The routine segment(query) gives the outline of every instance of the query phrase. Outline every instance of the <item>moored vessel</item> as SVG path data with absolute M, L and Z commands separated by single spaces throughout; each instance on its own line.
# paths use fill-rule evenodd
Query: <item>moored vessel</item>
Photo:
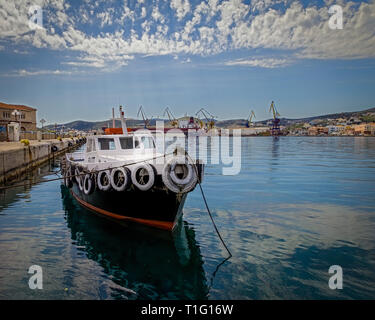
M 64 183 L 70 190 L 75 199 L 83 206 L 98 214 L 118 222 L 127 224 L 136 223 L 167 230 L 173 230 L 180 216 L 188 193 L 192 191 L 202 179 L 205 166 L 197 160 L 192 160 L 186 152 L 178 149 L 168 154 L 157 149 L 154 134 L 146 129 L 139 132 L 128 132 L 122 110 L 120 106 L 120 115 L 123 134 L 88 136 L 84 152 L 67 153 L 62 165 L 62 172 L 64 176 Z

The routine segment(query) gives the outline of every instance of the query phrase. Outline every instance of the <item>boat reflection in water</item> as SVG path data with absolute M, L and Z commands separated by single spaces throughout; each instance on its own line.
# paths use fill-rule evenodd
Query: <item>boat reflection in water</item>
M 71 238 L 78 246 L 84 250 L 88 258 L 95 261 L 101 265 L 105 274 L 119 287 L 112 290 L 109 298 L 146 299 L 207 299 L 208 289 L 199 247 L 195 240 L 195 231 L 186 224 L 180 222 L 173 233 L 151 229 L 132 228 L 122 227 L 103 218 L 94 215 L 78 204 L 66 187 L 62 185 L 61 189 L 64 209 L 66 213 L 67 224 L 71 231 Z

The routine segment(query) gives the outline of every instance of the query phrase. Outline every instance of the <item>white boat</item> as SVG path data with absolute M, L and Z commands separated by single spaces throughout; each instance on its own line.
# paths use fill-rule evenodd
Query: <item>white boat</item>
M 62 165 L 65 186 L 70 188 L 72 195 L 80 204 L 96 213 L 121 223 L 138 223 L 162 229 L 173 230 L 182 213 L 182 209 L 188 193 L 192 191 L 203 177 L 204 165 L 198 161 L 194 161 L 185 153 L 178 150 L 170 154 L 161 153 L 156 147 L 155 135 L 148 131 L 136 132 L 128 132 L 121 108 L 120 113 L 123 134 L 88 136 L 84 152 L 67 153 Z

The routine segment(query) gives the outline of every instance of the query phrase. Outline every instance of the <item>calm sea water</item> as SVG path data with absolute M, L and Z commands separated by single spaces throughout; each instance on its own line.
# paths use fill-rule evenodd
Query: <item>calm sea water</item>
M 40 169 L 39 176 L 32 177 L 43 181 L 31 187 L 20 187 L 0 193 L 0 299 L 375 299 L 375 138 L 360 138 L 283 137 L 276 141 L 269 137 L 242 138 L 242 168 L 239 175 L 223 176 L 219 165 L 207 165 L 203 187 L 217 226 L 234 256 L 217 268 L 227 255 L 212 226 L 198 188 L 188 196 L 184 209 L 183 223 L 173 236 L 158 231 L 123 228 L 96 216 L 82 208 L 70 197 L 59 181 L 42 182 L 57 176 L 46 166 Z M 28 268 L 35 264 L 43 267 L 43 290 L 31 290 L 28 286 Z M 328 270 L 331 265 L 340 265 L 343 270 L 343 290 L 331 290 L 328 285 L 329 275 Z

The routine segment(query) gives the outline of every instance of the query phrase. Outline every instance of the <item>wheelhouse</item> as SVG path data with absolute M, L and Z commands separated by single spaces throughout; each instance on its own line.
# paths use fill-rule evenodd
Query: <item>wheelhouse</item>
M 148 151 L 152 151 L 156 148 L 154 139 L 152 135 L 130 135 L 126 136 L 122 135 L 110 135 L 106 136 L 88 136 L 87 140 L 85 153 L 98 152 L 108 152 L 114 151 L 117 153 L 123 153 L 127 151 L 137 151 L 141 150 Z

